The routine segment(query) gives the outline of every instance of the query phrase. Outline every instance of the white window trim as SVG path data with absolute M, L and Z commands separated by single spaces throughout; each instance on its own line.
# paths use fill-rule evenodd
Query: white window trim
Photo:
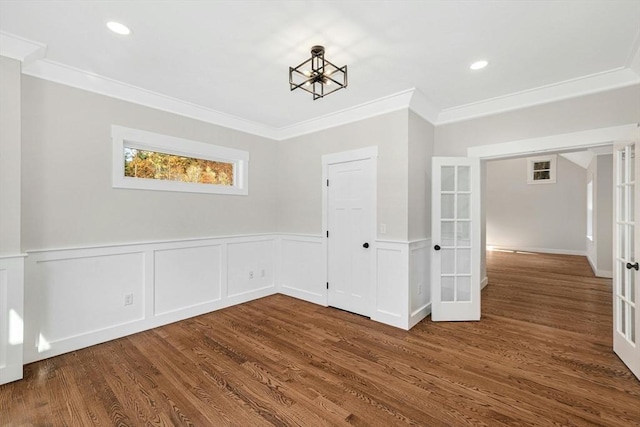
M 527 184 L 551 184 L 556 183 L 556 169 L 557 155 L 548 155 L 547 156 L 531 157 L 527 158 Z M 533 164 L 537 162 L 545 162 L 550 161 L 550 179 L 542 180 L 534 180 L 533 176 L 534 176 Z
M 112 187 L 117 188 L 202 193 L 236 195 L 248 195 L 248 176 L 249 152 L 191 140 L 134 129 L 116 125 L 112 125 L 111 130 L 113 144 L 112 159 Z M 197 158 L 234 164 L 234 185 L 230 186 L 137 178 L 124 176 L 124 149 L 126 147 Z

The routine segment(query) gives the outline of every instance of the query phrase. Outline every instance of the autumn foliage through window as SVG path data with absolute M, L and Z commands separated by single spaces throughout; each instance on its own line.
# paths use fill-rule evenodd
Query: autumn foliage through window
M 234 164 L 230 163 L 183 156 L 139 149 L 124 147 L 124 176 L 129 177 L 184 182 L 230 186 L 234 186 Z

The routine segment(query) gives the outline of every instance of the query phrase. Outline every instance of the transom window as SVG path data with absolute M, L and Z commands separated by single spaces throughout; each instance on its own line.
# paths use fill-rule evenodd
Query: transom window
M 556 183 L 556 160 L 557 156 L 553 155 L 554 156 L 549 156 L 530 158 L 527 159 L 527 181 L 529 184 L 552 183 Z
M 247 152 L 200 142 L 183 139 L 114 125 L 112 129 L 113 147 L 113 186 L 117 188 L 143 189 L 152 190 L 248 195 L 248 164 L 249 156 Z

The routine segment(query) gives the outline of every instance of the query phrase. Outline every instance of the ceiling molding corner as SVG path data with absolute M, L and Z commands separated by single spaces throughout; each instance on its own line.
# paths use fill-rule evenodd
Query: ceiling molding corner
M 358 121 L 388 113 L 406 108 L 409 108 L 415 89 L 409 89 L 368 102 L 351 107 L 329 114 L 289 126 L 277 128 L 277 140 L 283 140 L 288 139 Z
M 415 113 L 432 124 L 434 124 L 438 121 L 439 110 L 430 99 L 419 90 L 417 89 L 413 89 L 413 94 L 410 101 L 409 108 Z
M 0 55 L 3 56 L 20 61 L 24 64 L 28 64 L 45 57 L 47 45 L 36 42 L 2 31 L 0 31 Z
M 558 83 L 511 94 L 470 104 L 445 109 L 440 112 L 436 125 L 442 125 L 525 108 L 596 93 L 633 85 L 640 84 L 640 75 L 629 68 L 623 67 Z

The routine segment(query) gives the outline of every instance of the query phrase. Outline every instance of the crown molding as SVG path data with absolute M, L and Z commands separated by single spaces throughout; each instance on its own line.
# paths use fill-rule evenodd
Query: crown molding
M 236 130 L 272 139 L 276 137 L 272 127 L 253 122 L 231 115 L 223 113 L 131 85 L 49 60 L 44 59 L 36 61 L 30 65 L 23 68 L 23 74 L 36 77 L 119 99 L 184 116 Z
M 278 136 L 278 140 L 288 139 L 346 124 L 377 116 L 399 110 L 409 108 L 410 101 L 416 89 L 409 89 L 381 98 L 309 120 L 285 127 L 277 128 Z
M 616 69 L 565 81 L 533 89 L 460 106 L 441 110 L 435 124 L 440 125 L 457 122 L 544 104 L 633 85 L 640 83 L 640 76 L 629 68 L 623 67 Z
M 407 108 L 411 110 L 435 126 L 467 120 L 623 87 L 640 83 L 640 37 L 636 42 L 625 67 L 576 79 L 466 105 L 440 110 L 421 92 L 415 88 L 409 89 L 313 119 L 278 128 L 245 119 L 174 98 L 76 68 L 49 60 L 45 58 L 47 46 L 0 30 L 0 55 L 21 61 L 23 74 L 40 78 L 206 122 L 274 140 L 283 140 L 354 122 Z

